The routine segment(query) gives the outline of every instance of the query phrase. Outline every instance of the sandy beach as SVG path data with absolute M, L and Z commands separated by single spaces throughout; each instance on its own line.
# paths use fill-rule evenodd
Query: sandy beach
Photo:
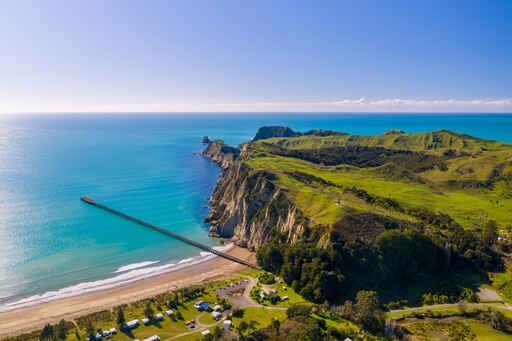
M 232 276 L 234 272 L 239 271 L 247 267 L 216 256 L 215 258 L 180 270 L 136 282 L 128 285 L 50 302 L 7 312 L 0 314 L 0 337 L 19 334 L 40 328 L 49 323 L 55 323 L 63 319 L 68 320 L 94 312 L 109 309 L 115 306 L 133 302 L 156 295 L 163 292 Z M 255 255 L 246 249 L 235 246 L 226 253 L 256 264 Z

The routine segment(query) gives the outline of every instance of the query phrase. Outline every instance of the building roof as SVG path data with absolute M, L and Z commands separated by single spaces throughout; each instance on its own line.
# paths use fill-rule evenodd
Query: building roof
M 143 340 L 144 341 L 156 341 L 160 340 L 160 337 L 158 335 L 154 335 L 150 337 Z
M 137 319 L 124 323 L 128 326 L 130 326 L 137 325 L 139 322 L 139 320 Z

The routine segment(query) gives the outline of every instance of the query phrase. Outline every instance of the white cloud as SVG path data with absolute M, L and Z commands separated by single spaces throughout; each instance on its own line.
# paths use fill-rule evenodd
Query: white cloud
M 370 100 L 363 97 L 356 99 L 342 99 L 330 101 L 294 101 L 272 102 L 210 103 L 138 104 L 126 104 L 115 106 L 93 107 L 87 111 L 107 111 L 122 112 L 132 111 L 137 112 L 262 112 L 449 112 L 512 112 L 512 98 L 498 99 L 472 99 L 466 100 L 450 99 L 408 99 L 396 98 L 374 99 Z
M 449 98 L 445 99 L 425 99 L 395 98 L 369 99 L 363 97 L 356 99 L 347 98 L 329 101 L 298 101 L 266 102 L 222 102 L 200 103 L 167 103 L 163 101 L 156 103 L 127 103 L 74 107 L 56 107 L 48 109 L 38 108 L 24 108 L 20 105 L 15 112 L 129 112 L 254 112 L 420 112 L 447 113 L 454 112 L 483 113 L 487 112 L 512 113 L 512 98 L 492 99 L 472 99 L 462 100 Z M 9 112 L 9 110 L 0 106 L 0 111 Z

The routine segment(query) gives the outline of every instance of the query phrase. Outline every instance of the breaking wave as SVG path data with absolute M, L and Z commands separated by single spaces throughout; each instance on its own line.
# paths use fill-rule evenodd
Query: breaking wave
M 156 266 L 148 266 L 160 262 L 158 261 L 136 263 L 123 266 L 114 272 L 119 274 L 113 277 L 95 281 L 81 283 L 53 291 L 49 291 L 43 294 L 35 295 L 12 302 L 0 306 L 0 312 L 4 312 L 25 307 L 31 306 L 56 300 L 66 298 L 77 296 L 84 294 L 108 289 L 132 283 L 144 279 L 171 272 L 204 262 L 218 256 L 207 252 L 201 252 L 198 256 L 187 258 L 174 263 L 165 264 Z M 233 247 L 233 243 L 222 246 L 213 247 L 219 251 L 226 251 Z
M 160 261 L 156 260 L 158 261 L 149 261 L 131 264 L 118 268 L 114 273 L 118 273 L 139 268 L 148 266 L 154 264 L 158 263 Z

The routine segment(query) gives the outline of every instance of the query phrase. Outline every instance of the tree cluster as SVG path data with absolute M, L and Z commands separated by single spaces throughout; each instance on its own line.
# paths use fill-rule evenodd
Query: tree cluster
M 321 303 L 327 301 L 332 303 L 341 302 L 363 288 L 378 290 L 404 285 L 425 276 L 436 276 L 453 271 L 468 269 L 479 271 L 498 270 L 504 266 L 496 243 L 497 235 L 495 222 L 489 222 L 481 234 L 458 228 L 445 234 L 419 230 L 412 225 L 384 217 L 380 220 L 372 220 L 372 214 L 366 214 L 366 220 L 349 214 L 344 217 L 343 223 L 335 224 L 330 234 L 328 248 L 318 248 L 319 238 L 304 239 L 292 245 L 287 244 L 284 239 L 277 236 L 258 250 L 257 259 L 260 265 L 265 269 L 281 276 L 285 282 L 301 295 L 314 302 Z M 474 294 L 457 287 L 450 292 L 432 292 L 432 297 L 423 297 L 428 301 L 453 301 L 459 299 L 470 301 L 475 300 Z
M 44 341 L 50 341 L 65 340 L 69 329 L 73 328 L 73 324 L 62 319 L 58 324 L 55 325 L 47 324 L 42 330 L 39 337 L 39 340 Z

